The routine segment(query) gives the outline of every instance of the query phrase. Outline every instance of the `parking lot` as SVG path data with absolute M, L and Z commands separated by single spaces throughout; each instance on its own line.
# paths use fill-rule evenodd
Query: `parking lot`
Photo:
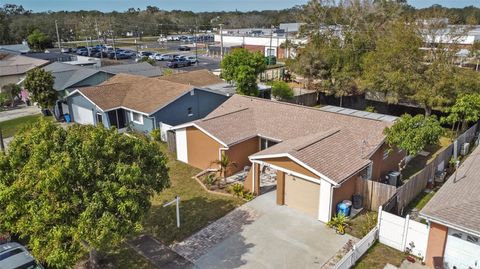
M 197 56 L 198 62 L 185 67 L 178 67 L 174 69 L 181 69 L 179 70 L 191 71 L 201 69 L 215 70 L 220 68 L 220 59 L 211 57 L 206 54 L 206 50 L 202 48 L 198 48 L 197 55 L 195 48 L 192 43 L 188 43 L 177 41 L 168 41 L 161 44 L 157 42 L 144 43 L 134 46 L 130 43 L 126 44 L 119 43 L 116 48 L 129 52 L 132 56 L 124 59 L 121 57 L 117 57 L 118 64 L 119 63 L 129 64 L 134 63 L 140 58 L 136 55 L 141 52 L 146 52 L 166 54 L 182 56 Z M 167 68 L 167 61 L 155 61 L 154 65 L 163 68 Z M 183 46 L 184 47 L 188 46 L 191 49 L 188 51 L 180 51 L 179 48 Z M 50 49 L 51 52 L 60 52 L 60 49 Z M 77 55 L 74 49 L 70 54 Z M 110 51 L 110 60 L 114 60 L 112 56 Z M 108 56 L 104 55 L 103 59 L 108 59 Z M 202 47 L 206 44 L 199 44 L 199 47 Z M 97 58 L 101 58 L 97 53 Z

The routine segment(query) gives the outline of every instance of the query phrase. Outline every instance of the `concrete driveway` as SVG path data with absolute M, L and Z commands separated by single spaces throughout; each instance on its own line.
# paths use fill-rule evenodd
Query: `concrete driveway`
M 6 121 L 26 116 L 33 115 L 41 113 L 41 111 L 38 107 L 32 106 L 27 106 L 21 105 L 14 109 L 0 112 L 0 122 Z
M 351 237 L 347 235 L 340 236 L 320 222 L 307 215 L 285 206 L 276 206 L 275 201 L 275 190 L 259 197 L 237 209 L 216 222 L 208 226 L 203 230 L 177 245 L 173 246 L 174 250 L 194 263 L 197 268 L 315 268 L 320 268 L 344 246 Z

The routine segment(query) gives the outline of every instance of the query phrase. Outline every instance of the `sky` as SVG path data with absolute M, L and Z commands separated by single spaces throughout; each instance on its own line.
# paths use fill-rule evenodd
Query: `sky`
M 168 10 L 176 9 L 198 11 L 220 11 L 224 10 L 228 11 L 237 10 L 241 11 L 290 8 L 296 5 L 306 4 L 307 0 L 0 0 L 0 4 L 13 3 L 19 5 L 23 5 L 25 9 L 36 11 L 81 10 L 124 11 L 131 7 L 143 9 L 149 5 L 156 6 L 161 9 Z M 438 4 L 448 7 L 462 7 L 472 5 L 480 7 L 480 0 L 408 0 L 409 4 L 419 8 L 428 7 L 434 4 Z

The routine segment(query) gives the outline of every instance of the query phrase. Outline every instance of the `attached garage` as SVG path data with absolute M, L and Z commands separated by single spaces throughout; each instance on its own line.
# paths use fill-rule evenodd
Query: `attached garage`
M 73 118 L 74 122 L 81 124 L 94 124 L 94 119 L 92 110 L 79 106 L 75 104 L 72 104 L 72 106 Z
M 447 269 L 480 269 L 480 241 L 479 237 L 474 236 L 451 228 L 449 228 L 445 249 L 444 256 L 444 267 Z
M 305 213 L 316 218 L 317 220 L 319 213 L 320 186 L 321 185 L 316 183 L 297 177 L 290 175 L 285 175 L 285 205 Z

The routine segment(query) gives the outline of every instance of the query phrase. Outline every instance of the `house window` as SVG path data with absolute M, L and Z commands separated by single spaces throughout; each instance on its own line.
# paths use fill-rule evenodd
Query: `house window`
M 260 149 L 263 150 L 273 146 L 277 144 L 278 144 L 278 142 L 272 141 L 264 138 L 260 138 Z
M 143 124 L 143 117 L 140 113 L 134 112 L 132 110 L 131 115 L 131 120 L 135 123 L 139 124 Z
M 192 91 L 194 90 L 190 91 L 190 95 L 193 96 L 194 96 L 194 91 Z
M 387 159 L 389 156 L 389 151 L 387 148 L 385 151 L 384 149 L 383 156 L 383 160 Z
M 187 112 L 187 114 L 190 118 L 190 116 L 193 116 L 192 107 L 188 107 Z
M 101 113 L 96 113 L 97 124 L 102 124 L 103 122 L 103 118 Z
M 372 163 L 370 163 L 367 168 L 366 171 L 366 178 L 367 180 L 371 180 L 372 176 L 372 174 L 373 168 Z

